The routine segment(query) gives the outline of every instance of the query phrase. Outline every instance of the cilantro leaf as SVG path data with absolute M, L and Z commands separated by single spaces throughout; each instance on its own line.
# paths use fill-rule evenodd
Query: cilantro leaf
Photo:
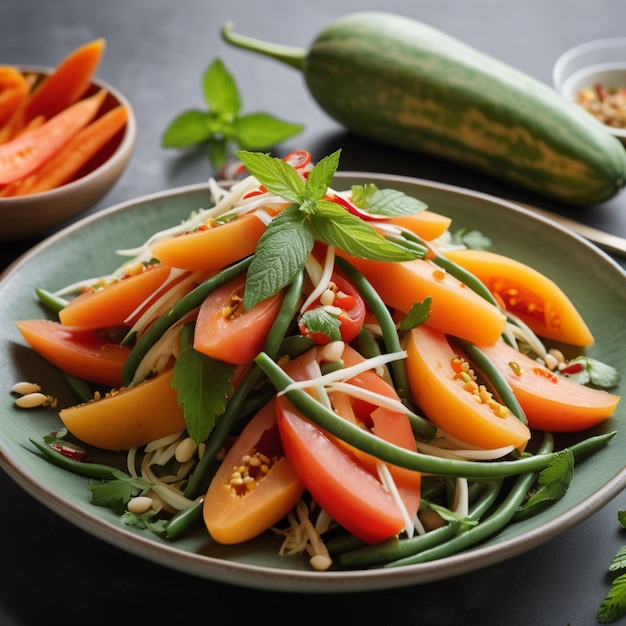
M 522 506 L 519 510 L 525 514 L 534 513 L 536 509 L 559 499 L 564 496 L 568 489 L 573 476 L 574 464 L 574 457 L 573 452 L 568 447 L 562 450 L 554 453 L 549 463 L 540 473 L 538 479 L 538 483 L 539 487 Z
M 295 277 L 303 267 L 314 245 L 314 239 L 305 215 L 301 213 L 297 207 L 291 206 L 279 213 L 268 225 L 257 245 L 256 251 L 248 270 L 243 303 L 245 310 L 249 310 L 256 304 L 273 295 L 292 282 Z
M 241 95 L 234 78 L 220 58 L 216 58 L 206 69 L 201 79 L 202 93 L 207 107 L 206 111 L 191 109 L 176 116 L 163 133 L 160 145 L 165 148 L 187 148 L 198 145 L 206 145 L 208 158 L 213 166 L 217 168 L 222 166 L 230 154 L 231 145 L 252 149 L 266 149 L 303 131 L 304 125 L 283 121 L 269 114 L 261 112 L 242 115 Z
M 337 316 L 333 315 L 321 307 L 317 307 L 307 311 L 301 316 L 300 320 L 310 333 L 322 333 L 331 339 L 329 341 L 337 341 L 341 340 L 341 333 L 340 331 L 341 323 Z
M 140 514 L 133 513 L 129 511 L 125 511 L 121 516 L 121 522 L 125 525 L 142 530 L 149 530 L 159 536 L 165 532 L 167 524 L 167 520 L 154 517 L 154 512 L 150 511 Z
M 427 296 L 423 301 L 414 303 L 410 308 L 406 316 L 398 324 L 398 328 L 403 331 L 407 331 L 420 325 L 429 319 L 432 301 L 432 296 Z
M 470 249 L 483 250 L 487 250 L 492 247 L 492 242 L 489 238 L 478 231 L 473 230 L 469 231 L 465 229 L 460 229 L 453 234 L 451 239 L 453 244 L 462 245 Z
M 320 200 L 317 204 L 318 210 L 309 217 L 317 239 L 342 249 L 356 257 L 376 260 L 391 261 L 405 261 L 414 259 L 416 254 L 387 240 L 377 233 L 375 229 L 362 219 L 348 212 L 343 208 L 335 203 L 328 201 Z
M 113 509 L 118 512 L 125 510 L 126 503 L 133 497 L 146 493 L 152 485 L 152 483 L 140 477 L 132 477 L 120 471 L 114 479 L 100 481 L 96 480 L 90 480 L 90 489 L 92 493 L 92 502 L 94 505 Z
M 353 203 L 360 208 L 373 214 L 390 217 L 416 214 L 428 208 L 425 203 L 398 190 L 392 189 L 387 189 L 379 190 L 374 184 L 370 183 L 363 186 L 352 186 L 351 190 Z
M 609 388 L 614 386 L 618 383 L 620 378 L 619 373 L 616 369 L 609 365 L 587 356 L 579 356 L 568 362 L 568 367 L 574 364 L 579 363 L 584 367 L 578 372 L 567 374 L 568 378 L 581 384 L 586 384 L 590 383 L 601 388 Z
M 188 433 L 196 443 L 200 443 L 206 439 L 214 428 L 217 418 L 224 412 L 227 402 L 233 391 L 232 380 L 235 371 L 230 365 L 193 350 L 193 324 L 188 324 L 181 330 L 180 351 L 174 367 L 174 375 L 172 384 L 178 391 L 178 401 L 183 407 Z

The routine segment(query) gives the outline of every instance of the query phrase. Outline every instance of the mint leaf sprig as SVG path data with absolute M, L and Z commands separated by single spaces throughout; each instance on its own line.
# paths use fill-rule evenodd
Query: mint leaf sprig
M 237 151 L 237 155 L 250 173 L 270 192 L 286 200 L 291 204 L 270 222 L 258 243 L 254 257 L 249 267 L 244 295 L 243 306 L 247 310 L 286 287 L 302 269 L 316 241 L 337 247 L 354 256 L 367 259 L 398 262 L 411 260 L 418 257 L 416 253 L 386 239 L 364 220 L 352 214 L 334 202 L 324 199 L 338 166 L 340 153 L 340 149 L 315 164 L 305 180 L 293 167 L 283 160 L 260 152 Z
M 241 95 L 234 78 L 219 57 L 209 65 L 202 78 L 202 91 L 208 110 L 191 109 L 184 111 L 173 120 L 166 129 L 160 142 L 163 148 L 187 148 L 200 145 L 206 145 L 209 160 L 216 169 L 221 167 L 237 146 L 249 150 L 263 150 L 275 145 L 299 133 L 304 129 L 304 125 L 283 121 L 270 114 L 263 112 L 242 114 Z

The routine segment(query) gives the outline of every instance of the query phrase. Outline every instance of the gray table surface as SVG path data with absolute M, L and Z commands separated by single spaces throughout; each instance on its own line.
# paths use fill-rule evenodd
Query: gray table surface
M 624 35 L 626 3 L 616 0 L 574 3 L 563 0 L 527 0 L 513 4 L 494 0 L 317 0 L 308 4 L 284 0 L 236 0 L 220 3 L 209 0 L 54 0 L 3 0 L 0 15 L 0 63 L 52 65 L 77 45 L 98 37 L 107 38 L 107 50 L 98 75 L 127 94 L 137 114 L 139 133 L 134 159 L 117 185 L 92 211 L 152 192 L 203 181 L 213 173 L 205 159 L 186 159 L 158 147 L 161 134 L 173 117 L 185 108 L 202 106 L 199 79 L 209 62 L 220 55 L 241 86 L 244 110 L 267 110 L 283 118 L 307 123 L 306 132 L 281 146 L 285 150 L 306 147 L 316 159 L 341 146 L 341 169 L 395 173 L 436 180 L 511 198 L 573 216 L 584 222 L 626 238 L 626 194 L 595 208 L 577 211 L 550 203 L 439 160 L 386 148 L 352 136 L 326 116 L 309 96 L 301 77 L 293 70 L 224 45 L 218 33 L 223 22 L 233 21 L 240 32 L 288 45 L 307 47 L 317 33 L 340 15 L 363 9 L 385 10 L 425 21 L 549 84 L 553 62 L 564 50 L 585 40 Z M 0 472 L 0 624 L 109 624 L 145 620 L 160 624 L 215 620 L 220 614 L 227 623 L 240 624 L 261 619 L 269 623 L 291 623 L 306 617 L 326 623 L 381 624 L 586 625 L 595 623 L 595 613 L 608 588 L 607 566 L 626 538 L 617 525 L 617 511 L 626 506 L 623 494 L 558 538 L 511 560 L 448 580 L 381 592 L 313 596 L 244 589 L 196 578 L 144 560 L 105 543 L 50 512 Z M 2 246 L 1 269 L 34 244 L 35 240 Z

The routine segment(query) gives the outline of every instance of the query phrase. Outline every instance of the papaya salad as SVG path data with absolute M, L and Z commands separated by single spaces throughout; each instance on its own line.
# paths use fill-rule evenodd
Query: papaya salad
M 619 378 L 615 369 L 583 354 L 595 339 L 569 298 L 550 278 L 523 263 L 489 250 L 489 241 L 479 233 L 453 232 L 450 219 L 403 192 L 367 184 L 340 191 L 332 188 L 340 151 L 313 164 L 307 151 L 297 151 L 282 159 L 258 152 L 239 151 L 240 175 L 228 185 L 209 180 L 212 204 L 133 248 L 116 251 L 125 261 L 107 275 L 87 278 L 52 293 L 43 286 L 36 292 L 51 316 L 15 322 L 24 340 L 64 374 L 77 396 L 74 405 L 58 407 L 59 430 L 32 437 L 33 451 L 50 462 L 89 478 L 92 503 L 118 511 L 123 522 L 173 541 L 187 532 L 205 532 L 218 544 L 240 544 L 269 533 L 283 558 L 305 558 L 314 570 L 394 567 L 439 559 L 474 546 L 565 496 L 577 461 L 608 444 L 615 433 L 583 433 L 614 414 L 620 398 L 609 391 Z M 19 406 L 54 405 L 55 400 L 30 383 L 15 386 Z M 90 454 L 98 449 L 118 453 L 118 466 L 92 462 Z M 559 450 L 554 433 L 583 432 L 581 440 Z

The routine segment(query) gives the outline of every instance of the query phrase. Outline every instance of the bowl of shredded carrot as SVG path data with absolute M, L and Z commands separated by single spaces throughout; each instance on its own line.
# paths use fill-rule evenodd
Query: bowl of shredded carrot
M 46 234 L 89 209 L 112 188 L 124 171 L 132 155 L 136 137 L 136 123 L 130 103 L 118 90 L 95 76 L 95 71 L 103 53 L 105 42 L 100 38 L 74 50 L 55 67 L 0 65 L 0 241 L 22 240 Z

